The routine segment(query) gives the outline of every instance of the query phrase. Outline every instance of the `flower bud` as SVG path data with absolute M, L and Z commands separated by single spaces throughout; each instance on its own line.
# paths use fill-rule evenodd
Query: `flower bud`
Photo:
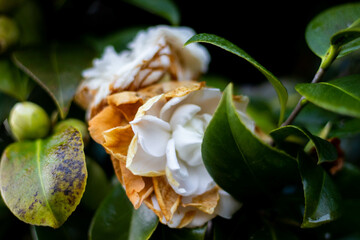
M 60 130 L 61 128 L 65 127 L 70 126 L 74 127 L 81 133 L 83 141 L 85 145 L 89 142 L 90 139 L 88 131 L 87 126 L 83 121 L 77 119 L 71 118 L 64 120 L 56 124 L 54 128 L 54 132 L 56 132 Z
M 11 19 L 5 16 L 0 16 L 0 53 L 2 53 L 6 51 L 6 50 L 17 42 L 19 37 L 19 30 L 15 22 Z
M 50 128 L 50 121 L 49 117 L 43 108 L 36 104 L 31 102 L 22 102 L 15 104 L 10 113 L 9 120 L 9 124 L 13 135 L 17 140 L 34 139 L 41 138 L 45 137 L 48 133 Z

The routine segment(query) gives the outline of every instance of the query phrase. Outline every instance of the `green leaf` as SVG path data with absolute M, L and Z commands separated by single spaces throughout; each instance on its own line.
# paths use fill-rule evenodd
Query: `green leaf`
M 331 45 L 339 46 L 340 47 L 360 37 L 360 19 L 357 19 L 351 26 L 343 30 L 341 30 L 332 36 L 330 41 L 331 43 Z
M 90 239 L 104 239 L 113 240 L 117 239 L 119 240 L 132 239 L 136 240 L 149 239 L 149 238 L 155 230 L 158 224 L 158 217 L 149 209 L 143 204 L 140 208 L 136 210 L 128 199 L 122 185 L 117 185 L 104 200 L 98 209 L 93 219 L 89 232 Z
M 348 119 L 336 123 L 332 128 L 331 132 L 329 133 L 329 137 L 341 137 L 339 138 L 350 137 L 359 134 L 360 134 L 360 119 Z
M 360 185 L 358 184 L 360 181 L 360 168 L 348 162 L 345 162 L 344 165 L 341 170 L 335 176 L 334 180 L 341 194 L 344 198 L 355 198 L 360 199 Z
M 107 46 L 113 46 L 117 52 L 119 52 L 127 48 L 128 43 L 133 40 L 139 31 L 145 29 L 144 27 L 131 27 L 133 28 L 123 29 L 121 30 L 110 34 L 106 36 L 101 38 L 97 37 L 87 37 L 86 40 L 97 52 L 98 56 L 99 55 L 103 54 L 104 51 Z
M 341 51 L 337 57 L 341 57 L 350 52 L 360 48 L 360 39 L 355 37 L 359 33 L 350 33 L 354 31 L 347 28 L 360 18 L 360 3 L 350 3 L 331 8 L 324 11 L 315 17 L 307 26 L 305 35 L 307 43 L 312 51 L 321 58 L 324 58 L 330 47 L 331 42 L 338 44 L 346 44 L 341 47 Z
M 15 104 L 17 101 L 13 98 L 1 92 L 0 93 L 0 126 L 4 120 L 8 117 L 10 112 L 12 108 Z
M 21 101 L 25 101 L 26 100 L 34 85 L 32 81 L 21 71 L 15 66 L 13 64 L 9 59 L 0 59 L 0 73 L 1 71 L 0 80 L 0 91 L 5 93 Z
M 311 141 L 314 145 L 316 149 L 318 157 L 318 164 L 322 164 L 321 163 L 334 161 L 336 160 L 338 156 L 337 151 L 333 145 L 329 142 L 317 136 L 313 135 L 308 131 L 305 129 L 301 128 L 297 126 L 290 125 L 286 125 L 288 126 L 281 127 L 272 131 L 270 134 L 274 139 L 275 140 L 281 142 L 285 140 L 289 137 L 291 136 L 295 136 L 303 138 L 306 138 Z
M 260 71 L 269 81 L 273 86 L 277 93 L 280 104 L 281 110 L 280 109 L 279 125 L 282 121 L 285 113 L 288 96 L 287 91 L 283 84 L 270 72 L 261 65 L 259 63 L 243 50 L 234 44 L 225 39 L 215 35 L 211 34 L 201 33 L 203 34 L 198 34 L 189 39 L 185 44 L 185 46 L 191 43 L 200 42 L 212 44 L 232 53 L 244 59 L 250 63 Z
M 182 239 L 191 240 L 204 240 L 205 238 L 206 231 L 207 227 L 206 223 L 204 226 L 196 228 L 188 228 L 176 229 L 170 228 L 166 226 L 162 226 L 162 232 L 163 238 L 164 240 L 168 239 L 175 240 L 184 240 Z
M 25 222 L 33 225 L 50 226 L 54 228 L 60 227 L 71 214 L 79 203 L 85 189 L 87 174 L 83 149 L 83 145 L 80 132 L 74 128 L 67 128 L 46 139 L 39 139 L 35 141 L 26 141 L 14 143 L 8 146 L 3 153 L 0 168 L 0 183 L 2 196 L 6 204 L 16 217 Z
M 18 45 L 24 47 L 32 46 L 41 44 L 45 40 L 44 27 L 44 12 L 41 5 L 38 1 L 30 0 L 25 1 L 21 0 L 20 6 L 14 9 L 13 18 L 17 23 L 21 34 Z
M 322 167 L 318 165 L 304 153 L 300 152 L 298 156 L 298 164 L 303 184 L 305 203 L 305 209 L 303 219 L 302 228 L 312 228 L 337 219 L 340 215 L 340 205 L 341 199 L 338 191 L 332 180 Z
M 88 173 L 87 187 L 83 196 L 82 201 L 83 204 L 93 210 L 96 210 L 106 196 L 110 189 L 111 189 L 110 184 L 104 171 L 98 163 L 91 158 L 87 157 L 86 162 Z
M 237 113 L 232 100 L 232 85 L 230 84 L 226 89 L 216 111 L 205 132 L 202 147 L 202 154 L 205 166 L 210 174 L 218 185 L 236 198 L 240 200 L 250 196 L 271 191 L 271 187 L 279 187 L 290 179 L 294 179 L 297 175 L 296 160 L 285 153 L 266 144 L 253 134 L 244 124 Z
M 123 0 L 126 2 L 130 4 L 134 5 L 151 13 L 159 16 L 167 20 L 173 25 L 179 25 L 180 21 L 180 14 L 178 9 L 175 3 L 171 0 L 149 0 L 145 1 L 141 0 Z
M 15 52 L 13 55 L 16 65 L 31 77 L 42 87 L 48 92 L 55 102 L 62 118 L 65 118 L 70 107 L 71 102 L 75 94 L 78 85 L 82 79 L 81 73 L 85 68 L 89 67 L 94 56 L 93 51 L 83 45 L 62 45 L 54 44 L 48 47 L 34 48 Z
M 298 92 L 302 95 L 309 101 L 323 108 L 340 114 L 347 115 L 360 118 L 360 75 L 352 75 L 344 77 L 332 81 L 326 82 L 322 82 L 314 84 L 299 84 L 295 87 Z

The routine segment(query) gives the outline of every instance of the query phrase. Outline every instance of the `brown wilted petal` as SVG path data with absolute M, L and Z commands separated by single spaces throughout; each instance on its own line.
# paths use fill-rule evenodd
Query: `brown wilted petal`
M 127 125 L 113 128 L 103 132 L 104 140 L 105 140 L 103 145 L 106 150 L 112 154 L 110 155 L 112 155 L 117 158 L 126 160 L 127 150 L 128 152 L 128 147 L 134 135 L 134 134 L 130 125 L 129 124 Z
M 178 228 L 182 228 L 186 226 L 193 221 L 194 218 L 196 214 L 196 211 L 194 210 L 192 211 L 190 211 L 186 212 L 183 218 L 180 223 L 177 227 Z
M 175 97 L 181 97 L 186 95 L 190 93 L 191 92 L 196 91 L 200 89 L 205 86 L 205 82 L 199 82 L 186 81 L 179 83 L 178 81 L 176 85 L 175 84 L 172 84 L 169 86 L 174 87 L 176 86 L 176 88 L 172 90 L 166 92 L 165 97 L 168 100 Z
M 143 177 L 135 175 L 130 171 L 126 168 L 126 164 L 124 161 L 120 161 L 121 174 L 126 193 L 129 199 L 132 203 L 135 209 L 138 209 L 141 205 L 144 200 L 153 192 L 152 179 L 147 177 Z
M 102 111 L 89 121 L 89 131 L 91 136 L 97 143 L 102 144 L 103 144 L 105 140 L 103 134 L 103 132 L 109 129 L 120 126 L 125 126 L 123 125 L 129 124 L 128 123 L 121 112 L 117 109 L 111 106 L 106 106 Z
M 194 197 L 190 203 L 183 203 L 184 208 L 185 207 L 192 206 L 208 214 L 212 214 L 214 211 L 217 205 L 220 198 L 219 193 L 219 189 L 218 187 L 214 187 L 214 188 L 206 192 L 201 195 Z
M 175 192 L 167 181 L 165 176 L 160 176 L 162 177 L 152 177 L 153 181 L 154 191 L 161 210 L 167 222 L 171 220 L 173 215 L 177 209 L 179 205 L 182 197 Z

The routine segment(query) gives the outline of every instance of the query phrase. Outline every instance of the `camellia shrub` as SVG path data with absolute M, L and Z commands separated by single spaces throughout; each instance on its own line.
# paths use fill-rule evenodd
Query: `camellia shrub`
M 305 37 L 310 50 L 321 60 L 312 80 L 299 82 L 292 79 L 282 81 L 240 47 L 222 37 L 209 33 L 197 33 L 189 26 L 179 26 L 180 14 L 175 4 L 170 0 L 154 1 L 126 0 L 127 3 L 169 21 L 170 25 L 159 24 L 135 27 L 128 23 L 114 33 L 101 37 L 81 32 L 79 38 L 67 40 L 47 28 L 46 21 L 51 14 L 50 9 L 56 13 L 72 5 L 75 1 L 55 1 L 48 3 L 34 0 L 0 1 L 0 124 L 0 148 L 2 152 L 0 167 L 0 187 L 2 199 L 0 205 L 1 239 L 184 239 L 360 239 L 360 225 L 357 217 L 360 209 L 360 78 L 358 65 L 360 58 L 360 3 L 348 3 L 326 9 L 315 16 L 306 27 Z M 264 84 L 243 85 L 211 74 L 211 53 L 206 46 L 236 55 L 264 78 Z M 89 9 L 98 9 L 99 1 Z

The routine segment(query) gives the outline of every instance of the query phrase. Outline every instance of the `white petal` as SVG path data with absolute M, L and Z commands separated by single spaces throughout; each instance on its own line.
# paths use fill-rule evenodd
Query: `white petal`
M 177 193 L 180 195 L 186 194 L 187 190 L 182 187 L 184 186 L 180 186 L 179 180 L 184 179 L 186 179 L 189 175 L 189 174 L 186 168 L 178 160 L 175 149 L 175 144 L 173 139 L 170 139 L 167 146 L 166 156 L 167 162 L 166 175 L 169 183 L 175 191 Z
M 161 109 L 159 117 L 165 121 L 169 122 L 172 115 L 175 110 L 177 105 L 183 101 L 188 95 L 186 95 L 182 97 L 178 97 L 170 99 L 169 101 L 165 103 Z
M 202 164 L 201 147 L 203 135 L 192 129 L 186 128 L 180 125 L 179 124 L 173 132 L 173 137 L 175 141 L 175 147 L 180 158 L 186 162 L 189 166 L 197 166 L 201 164 Z
M 169 123 L 166 122 L 156 117 L 149 115 L 144 116 L 136 119 L 130 123 L 134 132 L 138 137 L 139 142 L 145 152 L 155 157 L 160 157 L 165 155 L 167 143 L 171 137 L 170 132 L 171 129 Z
M 170 148 L 174 148 L 174 145 L 169 144 L 169 148 L 167 152 L 167 169 L 166 174 L 169 182 L 173 189 L 179 194 L 183 196 L 193 196 L 200 195 L 211 189 L 215 186 L 215 183 L 211 177 L 208 173 L 203 164 L 199 166 L 195 167 L 190 167 L 180 160 L 174 154 L 175 151 Z
M 126 162 L 126 166 L 134 175 L 149 176 L 159 176 L 164 175 L 165 171 L 166 164 L 166 160 L 165 156 L 161 157 L 155 157 L 145 152 L 140 145 L 137 140 L 137 135 L 132 140 L 131 144 L 130 144 Z
M 207 222 L 216 216 L 216 214 L 215 213 L 211 214 L 207 214 L 201 211 L 197 210 L 194 219 L 185 227 L 192 228 L 199 227 L 204 225 Z
M 185 125 L 188 121 L 194 117 L 196 113 L 197 113 L 202 109 L 198 106 L 193 104 L 186 104 L 178 107 L 176 109 L 172 115 L 171 119 L 170 120 L 170 124 L 173 130 L 175 129 L 177 125 Z
M 188 96 L 183 102 L 183 104 L 184 104 L 190 103 L 198 105 L 201 109 L 201 113 L 200 111 L 199 114 L 206 113 L 213 115 L 218 105 L 221 98 L 222 94 L 219 89 L 211 88 L 203 88 L 198 91 L 191 92 Z
M 250 131 L 254 133 L 255 131 L 255 122 L 250 119 L 244 112 L 238 111 L 237 112 L 242 122 Z
M 233 214 L 241 208 L 242 204 L 236 200 L 228 193 L 221 189 L 220 188 L 219 193 L 220 197 L 219 202 L 217 206 L 215 211 L 216 211 L 218 215 L 224 218 L 229 219 L 231 218 Z

